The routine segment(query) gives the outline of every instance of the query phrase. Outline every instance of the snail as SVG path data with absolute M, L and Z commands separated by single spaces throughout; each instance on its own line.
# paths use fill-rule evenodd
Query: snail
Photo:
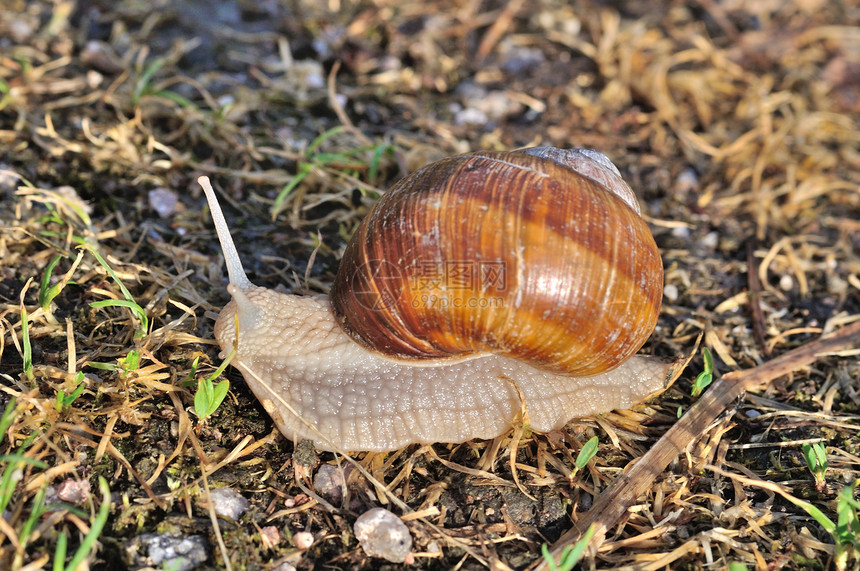
M 233 361 L 284 435 L 295 441 L 311 438 L 321 450 L 390 451 L 411 443 L 458 442 L 501 435 L 515 423 L 527 421 L 531 430 L 543 433 L 560 428 L 572 418 L 629 407 L 663 388 L 670 367 L 658 358 L 635 355 L 656 327 L 663 287 L 662 261 L 633 193 L 608 158 L 593 150 L 537 147 L 510 152 L 477 152 L 443 159 L 407 175 L 386 192 L 359 225 L 346 249 L 330 295 L 304 296 L 285 294 L 253 285 L 246 276 L 208 178 L 200 176 L 225 257 L 232 300 L 222 309 L 214 328 L 223 356 L 235 349 Z

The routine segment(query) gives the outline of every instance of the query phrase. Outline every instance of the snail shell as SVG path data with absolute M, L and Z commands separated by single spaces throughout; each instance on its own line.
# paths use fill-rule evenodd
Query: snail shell
M 470 354 L 493 353 L 523 360 L 542 370 L 585 376 L 608 371 L 637 352 L 655 328 L 662 294 L 663 274 L 659 252 L 632 193 L 603 154 L 545 148 L 511 152 L 479 152 L 445 159 L 420 169 L 391 188 L 362 223 L 347 248 L 331 292 L 333 306 L 345 329 L 367 347 L 401 359 L 458 359 Z
M 357 230 L 347 248 L 330 297 L 286 295 L 253 285 L 246 277 L 208 180 L 201 177 L 225 254 L 233 299 L 220 313 L 214 332 L 225 354 L 236 348 L 233 361 L 283 433 L 291 439 L 311 438 L 322 449 L 388 451 L 416 442 L 454 442 L 502 435 L 526 410 L 533 431 L 560 429 L 570 418 L 627 407 L 663 387 L 669 366 L 656 359 L 634 355 L 656 326 L 663 280 L 659 251 L 638 212 L 635 196 L 606 157 L 593 151 L 538 148 L 512 152 L 481 152 L 443 159 L 406 177 L 383 196 Z

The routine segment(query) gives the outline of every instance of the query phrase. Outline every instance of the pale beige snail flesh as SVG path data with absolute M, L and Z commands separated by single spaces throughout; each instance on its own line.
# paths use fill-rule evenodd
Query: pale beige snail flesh
M 541 148 L 510 152 L 477 152 L 435 162 L 402 179 L 384 195 L 359 227 L 348 246 L 330 297 L 288 295 L 253 285 L 246 276 L 208 178 L 201 177 L 228 268 L 232 300 L 221 310 L 214 333 L 225 355 L 236 348 L 232 364 L 239 369 L 283 434 L 292 440 L 312 439 L 319 448 L 349 451 L 389 451 L 411 443 L 458 442 L 501 435 L 526 414 L 532 431 L 545 432 L 560 428 L 572 418 L 629 407 L 663 388 L 670 367 L 657 358 L 634 355 L 655 328 L 664 281 L 658 248 L 640 215 L 635 196 L 606 157 L 593 151 Z M 453 264 L 461 265 L 454 279 L 444 271 Z

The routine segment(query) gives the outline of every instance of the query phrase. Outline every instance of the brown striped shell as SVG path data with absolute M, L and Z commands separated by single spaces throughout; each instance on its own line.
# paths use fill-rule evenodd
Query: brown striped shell
M 661 258 L 649 229 L 640 216 L 635 196 L 606 157 L 593 151 L 534 148 L 511 152 L 478 152 L 444 159 L 420 169 L 397 183 L 381 198 L 362 223 L 349 243 L 332 289 L 332 306 L 344 329 L 363 346 L 401 360 L 456 359 L 493 352 L 525 361 L 540 369 L 583 377 L 610 370 L 638 351 L 655 327 L 664 283 Z

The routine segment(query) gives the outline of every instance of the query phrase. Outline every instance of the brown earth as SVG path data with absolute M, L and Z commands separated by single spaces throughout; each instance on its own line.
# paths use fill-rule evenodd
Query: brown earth
M 365 555 L 351 531 L 357 515 L 380 505 L 404 517 L 413 537 L 413 567 L 432 569 L 523 569 L 540 562 L 539 547 L 571 536 L 599 494 L 696 402 L 690 386 L 703 367 L 702 346 L 713 351 L 717 373 L 752 368 L 858 320 L 860 298 L 860 4 L 846 1 L 530 2 L 266 1 L 4 0 L 0 15 L 0 404 L 4 409 L 0 470 L 0 569 L 39 569 L 74 555 L 105 504 L 110 509 L 97 543 L 79 549 L 91 569 L 163 567 L 145 556 L 145 534 L 202 538 L 202 568 L 370 569 L 399 567 Z M 201 423 L 194 412 L 195 379 L 220 364 L 212 336 L 213 315 L 228 300 L 220 251 L 195 177 L 208 173 L 221 191 L 242 258 L 253 282 L 294 291 L 327 292 L 348 237 L 380 193 L 398 177 L 436 158 L 477 149 L 507 149 L 540 144 L 597 148 L 612 158 L 636 192 L 663 257 L 666 284 L 660 321 L 644 352 L 671 359 L 693 356 L 685 371 L 663 395 L 633 410 L 574 421 L 558 434 L 538 435 L 519 430 L 489 442 L 409 447 L 391 454 L 353 454 L 375 481 L 355 469 L 348 473 L 346 497 L 313 484 L 339 457 L 298 447 L 281 436 L 235 370 L 227 369 L 231 392 L 213 416 Z M 860 476 L 860 373 L 856 345 L 848 344 L 736 401 L 653 480 L 586 557 L 587 568 L 837 568 L 833 534 L 774 488 L 808 501 L 835 522 L 838 494 Z M 211 488 L 237 491 L 250 505 L 237 522 L 213 517 Z M 803 456 L 802 444 L 823 443 L 830 468 L 816 484 Z M 589 467 L 572 475 L 576 455 L 593 435 L 601 442 Z M 144 309 L 147 324 L 127 306 L 92 307 L 93 301 L 130 299 Z M 40 307 L 40 282 L 47 273 L 60 292 Z M 289 537 L 304 530 L 314 535 L 310 549 L 299 551 Z M 110 503 L 98 487 L 102 477 L 110 488 Z

